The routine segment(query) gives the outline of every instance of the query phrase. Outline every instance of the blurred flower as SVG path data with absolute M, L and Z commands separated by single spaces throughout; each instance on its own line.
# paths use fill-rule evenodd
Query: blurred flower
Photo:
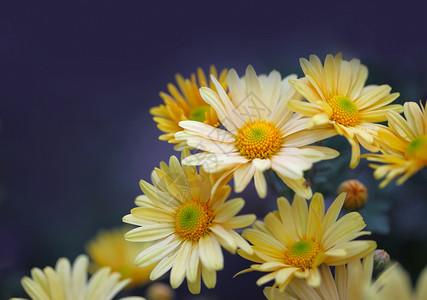
M 390 262 L 390 257 L 388 253 L 384 250 L 380 249 L 376 249 L 373 253 L 374 265 L 374 269 L 377 273 L 381 272 L 387 267 Z
M 336 157 L 339 153 L 329 148 L 316 146 L 306 146 L 312 143 L 326 138 L 334 134 L 332 130 L 306 130 L 309 119 L 305 118 L 298 114 L 294 114 L 288 109 L 286 104 L 289 99 L 299 97 L 295 91 L 290 88 L 288 80 L 297 76 L 291 75 L 283 79 L 277 71 L 273 71 L 268 75 L 257 76 L 252 66 L 247 66 L 245 77 L 239 78 L 235 70 L 229 70 L 228 81 L 231 100 L 214 77 L 212 79 L 218 92 L 205 88 L 200 89 L 201 96 L 214 108 L 221 122 L 225 129 L 218 129 L 199 122 L 191 121 L 184 121 L 179 124 L 185 130 L 174 135 L 176 139 L 185 141 L 192 147 L 205 151 L 186 158 L 183 163 L 189 165 L 201 165 L 206 172 L 216 172 L 223 171 L 234 176 L 235 192 L 242 192 L 253 177 L 258 196 L 265 199 L 267 192 L 267 184 L 263 172 L 272 168 L 286 185 L 303 197 L 310 198 L 312 193 L 303 176 L 303 171 L 311 168 L 313 163 L 319 161 Z
M 372 255 L 369 255 L 363 259 L 363 264 L 360 259 L 350 261 L 347 265 L 336 266 L 333 275 L 330 268 L 324 264 L 319 267 L 321 279 L 321 283 L 318 288 L 314 288 L 307 284 L 307 282 L 298 278 L 293 278 L 290 282 L 285 291 L 281 292 L 278 288 L 266 287 L 263 294 L 270 300 L 321 300 L 342 300 L 346 299 L 351 300 L 359 300 L 363 299 L 363 289 L 370 284 L 372 276 Z
M 405 272 L 401 266 L 395 263 L 388 267 L 378 278 L 372 285 L 365 289 L 364 294 L 366 300 L 423 300 L 427 300 L 427 267 L 425 267 L 419 276 L 415 291 L 412 291 L 411 282 L 409 274 Z
M 406 102 L 404 105 L 404 112 L 406 120 L 396 112 L 391 111 L 387 113 L 388 123 L 389 128 L 380 130 L 378 136 L 382 142 L 381 149 L 382 154 L 369 154 L 364 156 L 370 161 L 384 163 L 384 165 L 371 164 L 370 166 L 375 169 L 374 175 L 376 179 L 386 178 L 381 182 L 380 187 L 384 187 L 392 180 L 401 176 L 397 181 L 397 185 L 400 185 L 422 168 L 427 167 L 427 118 L 426 107 L 419 106 L 414 102 Z
M 32 300 L 53 300 L 66 299 L 97 300 L 110 300 L 131 281 L 127 279 L 119 281 L 120 277 L 119 273 L 111 272 L 109 267 L 105 267 L 100 269 L 94 273 L 89 281 L 87 279 L 87 272 L 89 261 L 86 255 L 79 255 L 71 266 L 69 260 L 65 258 L 60 258 L 57 263 L 55 269 L 47 267 L 42 270 L 34 267 L 31 271 L 32 278 L 24 277 L 21 281 L 23 288 Z M 145 300 L 141 297 L 125 297 L 120 300 Z
M 152 283 L 148 288 L 146 294 L 148 300 L 170 300 L 174 299 L 174 292 L 172 288 L 168 285 L 163 283 Z
M 149 277 L 151 272 L 155 266 L 155 264 L 142 268 L 134 266 L 134 259 L 141 250 L 142 248 L 150 246 L 153 243 L 133 243 L 125 240 L 124 235 L 130 228 L 126 226 L 120 229 L 102 231 L 91 241 L 87 244 L 87 252 L 94 264 L 89 268 L 94 271 L 106 266 L 110 267 L 112 271 L 120 273 L 122 277 L 131 279 L 131 282 L 125 287 L 127 288 L 144 285 L 150 282 Z
M 386 121 L 385 113 L 389 111 L 402 112 L 401 104 L 388 105 L 398 97 L 399 93 L 390 94 L 391 87 L 387 85 L 378 86 L 374 85 L 364 86 L 369 72 L 367 67 L 361 64 L 357 58 L 350 61 L 342 60 L 340 53 L 334 57 L 328 54 L 323 65 L 319 58 L 312 54 L 309 61 L 303 58 L 299 59 L 305 77 L 297 80 L 290 80 L 290 84 L 309 102 L 294 100 L 289 101 L 289 107 L 294 111 L 302 114 L 311 118 L 310 126 L 320 126 L 324 128 L 334 128 L 337 134 L 345 136 L 352 148 L 350 167 L 354 168 L 358 165 L 360 157 L 360 150 L 359 143 L 369 151 L 375 152 L 379 150 L 376 138 L 377 130 L 383 126 L 375 123 Z
M 253 271 L 270 272 L 258 280 L 256 284 L 261 285 L 274 279 L 275 281 L 274 287 L 278 286 L 282 292 L 294 276 L 306 280 L 311 287 L 319 287 L 321 283 L 321 277 L 318 267 L 323 263 L 327 265 L 343 265 L 354 259 L 359 259 L 366 256 L 376 248 L 376 243 L 372 241 L 353 240 L 356 238 L 370 233 L 362 230 L 365 226 L 361 215 L 355 211 L 345 215 L 337 221 L 341 209 L 345 198 L 344 194 L 339 195 L 325 214 L 324 200 L 322 194 L 316 193 L 313 197 L 308 209 L 306 200 L 296 195 L 291 206 L 287 199 L 280 197 L 277 202 L 279 210 L 268 214 L 263 221 L 256 221 L 252 229 L 246 229 L 241 235 L 253 244 L 252 248 L 254 253 L 250 255 L 239 251 L 240 256 L 258 263 L 238 274 Z
M 248 243 L 237 233 L 233 229 L 248 227 L 255 219 L 255 215 L 243 215 L 235 217 L 244 205 L 244 199 L 238 198 L 226 201 L 232 189 L 227 185 L 220 185 L 213 175 L 209 176 L 202 171 L 199 175 L 195 166 L 181 166 L 177 158 L 173 155 L 169 161 L 169 167 L 163 162 L 154 170 L 151 177 L 154 187 L 141 179 L 140 186 L 145 195 L 137 198 L 136 203 L 139 207 L 132 209 L 130 214 L 123 218 L 124 222 L 139 226 L 126 234 L 125 238 L 130 241 L 137 242 L 155 242 L 154 245 L 144 250 L 136 257 L 135 264 L 141 267 L 147 266 L 160 261 L 152 272 L 150 278 L 154 280 L 160 277 L 171 269 L 170 279 L 171 287 L 178 288 L 186 276 L 189 290 L 193 293 L 200 293 L 201 277 L 208 288 L 213 288 L 216 283 L 216 271 L 223 269 L 223 257 L 221 246 L 234 254 L 238 246 L 251 254 L 252 251 Z M 182 159 L 191 154 L 185 148 L 182 152 Z
M 196 76 L 193 72 L 190 79 L 185 79 L 179 74 L 176 75 L 176 80 L 179 90 L 174 84 L 170 83 L 167 85 L 170 95 L 160 91 L 160 97 L 164 100 L 164 104 L 150 109 L 150 112 L 153 116 L 154 121 L 158 124 L 157 127 L 165 133 L 158 138 L 164 140 L 170 143 L 179 143 L 174 146 L 175 150 L 181 150 L 186 144 L 175 140 L 174 134 L 182 130 L 178 123 L 185 120 L 191 120 L 203 122 L 210 125 L 215 126 L 219 126 L 218 118 L 215 112 L 201 97 L 199 91 L 199 87 L 208 87 L 215 89 L 212 81 L 208 81 L 202 69 L 198 67 Z M 227 83 L 226 78 L 227 74 L 227 70 L 223 69 L 219 75 L 219 80 L 222 87 L 227 90 Z M 218 75 L 216 68 L 212 65 L 208 73 L 217 77 Z
M 346 197 L 344 203 L 344 208 L 348 210 L 358 210 L 365 206 L 368 197 L 368 193 L 367 189 L 364 184 L 357 180 L 353 179 L 351 180 L 347 180 L 342 183 L 339 187 L 337 193 L 340 194 L 344 192 L 346 193 Z

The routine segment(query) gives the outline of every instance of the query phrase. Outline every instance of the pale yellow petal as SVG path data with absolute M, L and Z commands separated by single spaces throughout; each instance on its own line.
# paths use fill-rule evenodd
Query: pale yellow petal
M 184 279 L 192 252 L 192 242 L 186 241 L 181 244 L 181 248 L 177 251 L 178 253 L 171 271 L 170 278 L 170 282 L 172 287 L 175 288 L 179 287 Z
M 219 244 L 215 237 L 208 234 L 200 238 L 199 243 L 199 253 L 201 260 L 202 264 L 207 268 L 215 270 L 221 270 L 223 267 L 223 255 Z
M 322 222 L 322 231 L 325 233 L 336 220 L 337 219 L 342 207 L 343 206 L 346 195 L 345 193 L 341 193 L 334 201 L 329 208 L 325 215 Z
M 292 211 L 296 229 L 299 236 L 300 237 L 302 237 L 307 231 L 307 225 L 308 209 L 307 202 L 303 197 L 296 195 L 294 198 L 292 205 Z

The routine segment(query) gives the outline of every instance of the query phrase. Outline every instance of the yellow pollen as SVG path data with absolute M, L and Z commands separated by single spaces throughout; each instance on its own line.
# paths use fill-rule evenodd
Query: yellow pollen
M 358 109 L 352 101 L 346 97 L 341 95 L 336 95 L 326 101 L 331 107 L 333 112 L 331 118 L 331 120 L 336 122 L 342 125 L 352 127 L 357 125 L 361 122 Z
M 312 241 L 308 241 L 302 240 L 304 241 L 299 241 L 292 245 L 289 250 L 284 253 L 284 262 L 289 265 L 297 268 L 301 268 L 302 270 L 311 269 L 315 259 L 317 255 L 320 251 L 320 244 Z
M 281 135 L 279 130 L 272 122 L 258 121 L 253 122 L 249 120 L 242 128 L 238 129 L 235 145 L 242 155 L 251 160 L 257 158 L 264 159 L 269 158 L 280 150 L 282 143 Z
M 406 151 L 406 155 L 408 158 L 412 158 L 419 159 L 425 161 L 427 161 L 427 135 L 420 135 L 413 139 L 408 145 Z
M 205 235 L 211 231 L 210 228 L 213 223 L 214 216 L 211 209 L 205 204 L 198 201 L 192 201 L 184 204 L 178 209 L 175 220 L 176 226 L 176 232 L 184 239 L 189 239 L 194 241 L 198 241 L 201 237 Z

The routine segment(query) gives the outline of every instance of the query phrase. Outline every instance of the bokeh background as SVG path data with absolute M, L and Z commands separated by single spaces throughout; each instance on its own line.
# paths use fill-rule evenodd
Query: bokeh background
M 173 82 L 176 72 L 188 76 L 200 66 L 207 70 L 211 63 L 220 68 L 234 68 L 241 74 L 249 63 L 261 74 L 277 68 L 284 76 L 292 72 L 302 76 L 298 59 L 315 53 L 322 58 L 329 53 L 343 52 L 344 58 L 358 57 L 371 70 L 367 83 L 389 84 L 402 95 L 397 102 L 427 100 L 427 26 L 425 22 L 427 7 L 426 1 L 295 1 L 199 2 L 131 1 L 1 1 L 0 11 L 0 299 L 25 295 L 18 281 L 34 267 L 53 265 L 60 256 L 74 258 L 85 251 L 85 245 L 100 229 L 120 226 L 122 217 L 134 206 L 133 201 L 140 192 L 138 184 L 140 179 L 148 180 L 152 169 L 175 152 L 171 145 L 156 139 L 160 133 L 148 112 L 149 108 L 160 104 L 159 91 L 166 91 L 167 82 Z M 414 280 L 427 262 L 427 223 L 426 170 L 421 171 L 399 189 L 392 183 L 388 189 L 380 190 L 365 162 L 355 170 L 348 169 L 348 145 L 339 138 L 329 141 L 343 152 L 342 159 L 324 165 L 315 189 L 325 192 L 331 200 L 339 183 L 347 178 L 357 178 L 368 186 L 370 193 L 367 208 L 362 212 L 380 248 L 384 248 L 410 272 Z M 226 254 L 225 269 L 219 273 L 217 287 L 212 290 L 202 289 L 202 296 L 191 296 L 184 285 L 177 290 L 177 299 L 263 299 L 262 290 L 254 284 L 260 274 L 244 274 L 232 280 L 232 275 L 251 264 L 238 257 Z M 270 190 L 267 200 L 258 200 L 251 185 L 243 195 L 248 203 L 243 212 L 255 213 L 261 218 L 275 206 L 275 192 Z

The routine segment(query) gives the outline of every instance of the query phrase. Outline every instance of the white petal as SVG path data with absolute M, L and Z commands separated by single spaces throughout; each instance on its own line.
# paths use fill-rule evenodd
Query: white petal
M 212 140 L 214 140 L 229 143 L 234 143 L 235 139 L 234 135 L 228 131 L 216 128 L 210 125 L 205 124 L 201 122 L 193 121 L 182 121 L 178 124 L 183 128 L 190 131 L 189 133 L 198 135 L 202 137 L 206 137 Z

